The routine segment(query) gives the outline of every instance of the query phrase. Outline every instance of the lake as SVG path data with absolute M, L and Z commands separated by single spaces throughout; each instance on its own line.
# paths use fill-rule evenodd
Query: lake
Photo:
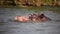
M 54 9 L 52 9 L 51 11 L 47 10 L 42 11 L 38 10 L 33 9 L 35 10 L 30 10 L 23 8 L 25 9 L 13 8 L 0 8 L 0 34 L 60 34 L 60 14 L 58 13 L 56 13 L 52 11 L 52 10 L 53 10 L 55 11 Z M 49 21 L 41 22 L 26 22 L 28 23 L 24 22 L 26 23 L 15 22 L 14 19 L 15 16 L 25 16 L 29 14 L 30 13 L 41 13 L 39 14 L 43 13 L 46 14 L 44 15 L 48 17 L 52 20 Z M 57 9 L 58 9 L 57 11 L 58 11 L 60 10 L 58 8 L 54 8 Z M 49 9 L 51 9 L 50 7 Z M 36 12 L 37 11 L 39 12 Z

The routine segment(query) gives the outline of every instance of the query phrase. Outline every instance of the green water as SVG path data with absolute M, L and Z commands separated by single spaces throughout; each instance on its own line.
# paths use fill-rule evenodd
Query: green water
M 31 10 L 36 10 L 33 12 L 44 11 L 53 11 L 55 13 L 60 13 L 60 7 L 59 6 L 57 7 L 45 6 L 41 6 L 43 7 L 23 7 L 25 8 L 21 7 L 19 8 L 22 9 L 27 9 L 28 11 Z M 18 8 L 20 7 L 15 7 Z
M 36 6 L 24 7 L 12 6 L 0 6 L 0 8 L 8 8 L 19 9 L 25 9 L 29 11 L 34 10 L 33 12 L 38 12 L 42 11 L 40 12 L 45 11 L 51 11 L 55 13 L 60 14 L 60 6 L 53 6 L 55 7 L 50 6 L 46 6 L 36 7 Z

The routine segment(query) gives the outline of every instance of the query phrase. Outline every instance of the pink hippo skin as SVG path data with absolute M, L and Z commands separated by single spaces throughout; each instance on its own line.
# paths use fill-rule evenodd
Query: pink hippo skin
M 43 22 L 47 20 L 44 16 L 41 20 Z
M 16 16 L 15 19 L 15 20 L 20 22 L 24 22 L 29 20 L 28 17 L 22 16 L 18 17 L 20 16 Z
M 15 20 L 21 22 L 26 22 L 30 20 L 29 17 L 25 16 L 17 16 L 16 15 Z M 32 19 L 32 21 L 36 22 L 37 21 L 42 22 L 46 21 L 46 18 L 44 16 L 42 19 L 38 20 L 35 18 Z

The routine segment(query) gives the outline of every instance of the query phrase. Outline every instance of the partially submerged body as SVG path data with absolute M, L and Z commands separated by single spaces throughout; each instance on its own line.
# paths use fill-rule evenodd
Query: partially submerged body
M 24 16 L 16 16 L 15 19 L 16 21 L 25 22 L 29 20 L 29 18 Z
M 42 22 L 47 20 L 44 14 L 39 15 L 35 14 L 31 15 L 33 14 L 29 14 L 28 16 L 17 16 L 16 15 L 15 20 L 21 22 L 25 22 L 30 21 L 30 20 L 35 22 L 38 21 Z

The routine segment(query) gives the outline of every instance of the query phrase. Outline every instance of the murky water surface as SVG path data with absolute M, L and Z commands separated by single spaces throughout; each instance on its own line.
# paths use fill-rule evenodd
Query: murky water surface
M 43 11 L 38 11 L 38 13 L 43 13 L 48 17 L 52 19 L 51 21 L 42 22 L 36 23 L 38 22 L 30 22 L 26 23 L 14 22 L 14 18 L 15 16 L 19 16 L 23 15 L 24 16 L 29 14 L 30 13 L 36 13 L 34 11 L 36 10 L 29 10 L 29 11 L 25 9 L 21 9 L 7 8 L 0 8 L 0 34 L 60 34 L 60 14 L 53 13 L 52 11 L 47 11 L 41 12 Z

